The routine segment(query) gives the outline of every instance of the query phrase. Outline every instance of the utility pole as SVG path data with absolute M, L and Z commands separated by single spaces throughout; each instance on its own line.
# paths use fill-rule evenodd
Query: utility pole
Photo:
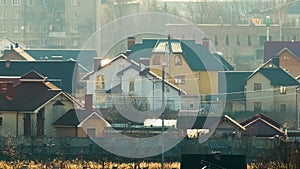
M 164 99 L 165 86 L 164 88 L 165 74 L 165 66 L 167 65 L 162 64 L 162 154 L 160 155 L 162 155 L 161 159 L 162 157 L 161 162 L 161 168 L 164 169 L 164 142 L 165 144 L 164 135 L 164 108 L 165 104 Z

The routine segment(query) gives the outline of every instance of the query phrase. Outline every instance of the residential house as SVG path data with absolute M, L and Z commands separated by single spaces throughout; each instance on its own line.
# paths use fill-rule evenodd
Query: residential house
M 240 137 L 243 135 L 246 130 L 245 128 L 236 121 L 227 115 L 222 115 L 224 116 L 180 116 L 177 120 L 177 128 L 181 130 L 184 134 L 186 134 L 191 138 L 198 137 L 202 134 L 206 134 L 210 133 L 213 134 L 213 137 L 223 137 L 225 136 Z
M 57 137 L 101 137 L 104 133 L 105 128 L 110 126 L 110 124 L 104 119 L 102 117 L 100 113 L 92 110 L 70 109 L 53 123 L 54 129 L 55 127 L 55 132 Z
M 19 47 L 17 43 L 16 42 L 15 46 L 16 47 L 12 46 L 11 47 L 11 48 L 8 53 L 3 54 L 0 58 L 0 60 L 19 60 L 30 61 L 34 61 L 36 60 L 21 48 Z
M 275 115 L 271 116 L 282 124 L 287 123 L 292 127 L 296 127 L 296 118 L 298 113 L 297 106 L 297 90 L 300 83 L 295 79 L 288 73 L 279 67 L 270 60 L 270 61 L 266 63 L 253 72 L 246 80 L 245 88 L 246 106 L 246 111 L 250 111 L 261 112 L 261 111 L 273 113 Z
M 132 103 L 135 107 L 135 109 L 150 110 L 162 110 L 162 79 L 157 75 L 148 69 L 144 69 L 138 64 L 123 54 L 120 55 L 110 60 L 95 59 L 95 68 L 93 72 L 83 78 L 87 84 L 87 94 L 94 94 L 93 98 L 95 107 L 102 108 L 107 108 L 116 107 L 124 111 L 125 107 L 121 106 L 130 106 Z M 184 95 L 186 93 L 178 88 L 178 87 L 164 80 L 165 100 L 165 107 L 172 110 L 177 110 L 181 109 L 181 100 L 180 95 Z
M 224 106 L 224 112 L 228 112 L 245 111 L 246 105 L 245 107 L 246 102 L 246 98 L 245 96 L 244 89 L 246 82 L 247 77 L 251 75 L 254 72 L 248 71 L 223 71 L 219 72 L 219 82 L 224 82 L 225 80 L 225 85 L 219 84 L 219 95 L 226 96 L 224 99 L 225 101 Z
M 266 62 L 269 60 L 274 58 L 278 60 L 278 63 L 279 67 L 285 70 L 295 78 L 300 75 L 300 41 L 269 41 L 265 43 L 264 48 L 264 61 Z
M 46 80 L 48 79 L 35 71 L 31 71 L 23 75 L 19 78 L 20 83 L 13 85 L 13 83 L 9 83 L 5 91 L 0 94 L 0 110 L 1 122 L 0 135 L 4 136 L 9 133 L 11 133 L 16 136 L 55 136 L 55 133 L 52 127 L 52 123 L 54 122 L 68 110 L 82 107 L 80 103 L 74 98 L 69 94 L 60 89 L 51 83 Z
M 7 50 L 13 47 L 13 45 L 15 45 L 17 43 L 19 47 L 23 48 L 23 49 L 25 48 L 24 44 L 18 43 L 17 42 L 5 37 L 4 38 L 0 38 L 0 57 L 4 52 L 4 50 Z
M 32 70 L 34 70 L 42 74 L 47 77 L 50 82 L 54 84 L 60 88 L 64 91 L 70 93 L 75 93 L 75 88 L 78 87 L 75 79 L 77 75 L 76 62 L 71 60 L 67 61 L 51 61 L 47 60 L 31 61 L 25 61 L 5 60 L 0 60 L 0 76 L 20 76 Z
M 262 113 L 259 113 L 254 116 L 241 123 L 242 126 L 246 129 L 245 136 L 265 137 L 284 136 L 285 134 L 285 133 L 281 128 L 280 129 L 281 125 Z
M 193 40 L 183 40 L 171 39 L 169 35 L 168 39 L 143 39 L 142 43 L 135 44 L 134 38 L 128 38 L 128 49 L 130 50 L 128 57 L 149 67 L 151 71 L 160 76 L 164 73 L 166 80 L 184 90 L 187 94 L 185 97 L 190 98 L 194 97 L 200 103 L 200 99 L 203 104 L 210 104 L 210 101 L 217 99 L 213 97 L 209 97 L 218 93 L 218 71 L 230 70 L 234 69 L 224 58 L 217 54 L 213 54 L 208 50 L 209 40 L 206 38 L 203 39 L 203 44 L 198 44 Z M 187 109 L 199 109 L 200 105 L 189 104 Z

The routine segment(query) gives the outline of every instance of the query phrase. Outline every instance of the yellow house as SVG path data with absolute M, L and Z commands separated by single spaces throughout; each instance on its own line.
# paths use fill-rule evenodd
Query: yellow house
M 1 89 L 0 98 L 0 120 L 1 118 L 0 136 L 4 136 L 9 133 L 18 136 L 54 136 L 55 134 L 52 127 L 52 123 L 55 121 L 67 111 L 72 108 L 79 108 L 83 106 L 75 99 L 71 96 L 47 81 L 47 78 L 34 71 L 32 71 L 20 77 L 18 84 L 14 85 L 8 82 L 6 89 Z
M 178 40 L 169 38 L 167 39 L 144 39 L 141 44 L 130 45 L 129 48 L 131 51 L 129 58 L 148 66 L 150 70 L 161 76 L 164 71 L 165 79 L 176 85 L 187 93 L 186 97 L 192 97 L 199 98 L 200 95 L 202 103 L 209 103 L 212 95 L 216 95 L 218 92 L 218 71 L 230 70 L 234 69 L 228 62 L 219 55 L 215 53 L 214 54 L 210 52 L 207 46 L 208 40 L 204 39 L 206 43 L 200 44 L 196 44 L 194 40 Z M 192 109 L 197 109 L 198 105 L 189 105 L 188 107 Z M 148 62 L 144 61 L 148 59 Z

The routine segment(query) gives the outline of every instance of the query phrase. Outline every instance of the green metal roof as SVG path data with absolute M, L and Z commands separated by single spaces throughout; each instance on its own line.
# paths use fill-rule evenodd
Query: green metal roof
M 253 73 L 254 72 L 242 71 L 225 71 L 223 72 L 219 72 L 219 81 L 218 79 L 219 85 L 218 84 L 219 90 L 220 95 L 224 94 L 226 95 L 226 99 L 229 100 L 233 100 L 242 101 L 245 99 L 244 92 L 244 88 L 246 81 L 247 77 Z M 225 81 L 226 87 L 224 84 Z
M 139 58 L 150 58 L 152 55 L 152 51 L 156 52 L 158 50 L 153 50 L 159 45 L 164 42 L 164 43 L 169 42 L 169 51 L 176 53 L 181 53 L 189 66 L 193 71 L 207 71 L 211 70 L 212 71 L 233 70 L 233 67 L 223 58 L 221 56 L 212 54 L 205 46 L 198 44 L 193 40 L 178 40 L 172 39 L 168 40 L 164 39 L 144 39 L 141 44 L 137 44 L 130 48 L 131 53 L 128 57 L 139 63 Z
M 285 71 L 280 68 L 263 68 L 258 71 L 261 73 L 267 78 L 271 81 L 271 85 L 276 86 L 282 86 L 282 85 L 286 86 L 299 85 L 299 82 L 290 75 Z

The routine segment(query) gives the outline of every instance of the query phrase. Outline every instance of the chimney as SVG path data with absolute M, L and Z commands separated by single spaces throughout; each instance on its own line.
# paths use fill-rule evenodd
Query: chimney
M 209 48 L 209 38 L 208 37 L 204 37 L 202 40 L 202 45 L 206 47 L 208 50 Z
M 94 58 L 94 72 L 95 72 L 101 68 L 101 64 L 102 58 L 98 57 Z
M 128 37 L 127 40 L 128 49 L 129 51 L 131 47 L 135 45 L 135 37 Z
M 15 44 L 15 48 L 18 48 L 19 46 L 20 45 L 16 42 Z
M 8 82 L 7 84 L 6 97 L 8 100 L 13 100 L 13 83 L 12 82 Z
M 85 94 L 85 110 L 93 110 L 93 94 Z

